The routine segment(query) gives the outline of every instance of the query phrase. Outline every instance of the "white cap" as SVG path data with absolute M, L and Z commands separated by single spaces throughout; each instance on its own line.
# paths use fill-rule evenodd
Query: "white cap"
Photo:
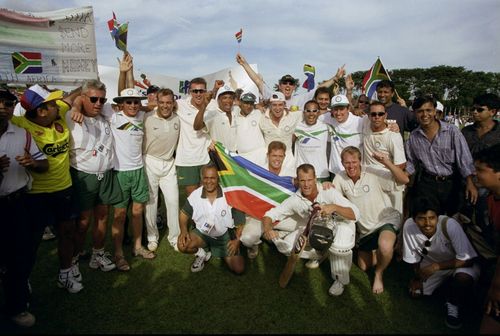
M 350 104 L 348 98 L 344 95 L 337 95 L 332 98 L 331 103 L 332 107 L 337 106 L 347 106 Z
M 286 100 L 284 94 L 282 92 L 276 91 L 278 92 L 273 92 L 270 99 L 270 102 L 285 102 Z
M 226 85 L 224 85 L 224 86 L 218 89 L 216 98 L 217 100 L 219 96 L 225 93 L 229 92 L 234 94 L 235 92 L 230 86 Z
M 438 101 L 436 103 L 436 110 L 438 110 L 442 112 L 444 112 L 444 107 L 442 103 Z
M 148 98 L 143 95 L 137 89 L 133 88 L 127 88 L 123 90 L 122 90 L 120 94 L 120 96 L 114 98 L 113 101 L 116 103 L 120 103 L 126 99 L 129 98 L 133 98 L 143 100 Z

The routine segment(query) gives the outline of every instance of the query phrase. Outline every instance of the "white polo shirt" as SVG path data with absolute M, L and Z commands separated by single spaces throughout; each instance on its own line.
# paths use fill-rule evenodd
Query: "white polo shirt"
M 348 177 L 345 171 L 336 174 L 333 183 L 338 190 L 348 199 L 358 207 L 361 214 L 361 216 L 357 223 L 357 230 L 361 238 L 371 233 L 384 224 L 392 224 L 399 229 L 401 222 L 401 213 L 392 207 L 388 193 L 392 191 L 396 188 L 396 184 L 392 178 L 392 174 L 386 171 L 375 169 L 371 167 L 362 167 L 360 179 L 354 183 L 352 179 Z
M 298 124 L 295 133 L 296 138 L 295 145 L 295 151 L 296 167 L 297 167 L 304 163 L 308 163 L 314 166 L 317 177 L 324 178 L 329 177 L 327 153 L 327 145 L 329 137 L 329 127 L 324 123 L 318 120 L 315 125 L 307 125 L 303 120 Z
M 459 223 L 452 218 L 448 218 L 446 229 L 449 236 L 450 240 L 447 239 L 442 231 L 442 222 L 446 216 L 439 216 L 435 234 L 431 238 L 427 238 L 420 230 L 413 218 L 408 218 L 405 223 L 403 229 L 403 260 L 408 263 L 412 264 L 422 261 L 421 266 L 424 266 L 454 259 L 466 261 L 478 256 Z M 422 252 L 424 246 L 428 252 L 426 256 Z M 426 248 L 425 243 L 428 240 L 432 243 Z
M 364 131 L 363 142 L 364 153 L 363 158 L 363 164 L 378 166 L 386 169 L 385 166 L 373 157 L 374 152 L 380 152 L 387 155 L 392 162 L 396 165 L 398 165 L 406 162 L 406 158 L 404 149 L 403 138 L 399 132 L 393 132 L 386 128 L 379 132 L 373 132 L 369 126 Z
M 198 112 L 197 108 L 191 104 L 191 95 L 186 98 L 177 100 L 178 108 L 177 112 L 180 122 L 180 132 L 176 155 L 175 164 L 177 166 L 185 166 L 190 167 L 203 165 L 209 162 L 208 148 L 211 142 L 209 134 L 204 130 L 194 131 L 193 124 L 196 116 Z
M 114 158 L 114 148 L 113 150 L 114 140 L 110 124 L 101 114 L 94 117 L 90 117 L 84 116 L 83 123 L 77 123 L 71 119 L 71 113 L 66 113 L 66 122 L 70 132 L 70 166 L 78 170 L 90 174 L 103 173 L 113 168 Z M 110 104 L 105 104 L 103 108 L 111 108 Z
M 237 150 L 240 155 L 264 148 L 266 148 L 266 144 L 261 130 L 259 124 L 263 114 L 259 109 L 255 109 L 245 117 L 238 108 L 234 108 L 237 113 L 235 113 L 233 121 L 236 128 L 236 144 Z
M 178 116 L 173 112 L 170 117 L 166 119 L 157 115 L 157 107 L 153 111 L 146 113 L 144 124 L 143 154 L 152 156 L 158 159 L 165 160 L 170 160 L 172 157 L 177 147 L 180 131 L 180 121 Z
M 237 149 L 237 144 L 236 140 L 237 130 L 235 122 L 235 114 L 234 107 L 231 112 L 231 122 L 229 119 L 227 114 L 218 107 L 217 108 L 206 110 L 203 119 L 204 122 L 212 140 L 217 141 L 222 143 L 226 149 L 235 152 Z
M 0 196 L 6 196 L 26 186 L 29 186 L 32 178 L 26 168 L 20 165 L 16 160 L 16 156 L 21 156 L 25 154 L 25 149 L 27 149 L 34 160 L 42 160 L 47 159 L 44 153 L 40 151 L 35 142 L 28 131 L 24 129 L 14 125 L 9 120 L 7 129 L 5 133 L 0 136 L 0 157 L 6 155 L 10 160 L 9 166 L 6 172 L 3 172 L 3 178 L 0 185 Z
M 260 121 L 260 128 L 263 134 L 266 145 L 267 147 L 271 141 L 279 141 L 283 142 L 286 146 L 287 152 L 291 153 L 292 143 L 292 136 L 298 124 L 302 119 L 302 112 L 287 112 L 285 111 L 277 126 L 272 122 L 270 115 L 270 110 L 268 109 L 263 116 Z
M 118 171 L 129 171 L 141 168 L 143 167 L 142 150 L 142 145 L 144 133 L 144 117 L 145 113 L 143 111 L 139 111 L 135 117 L 126 116 L 123 111 L 114 112 L 110 106 L 106 105 L 103 108 L 102 113 L 106 120 L 108 120 L 110 124 L 114 139 L 115 158 L 114 163 L 114 169 Z
M 363 124 L 365 123 L 364 118 L 357 116 L 349 112 L 348 118 L 344 123 L 340 123 L 330 114 L 324 114 L 319 117 L 320 120 L 329 125 L 332 126 L 332 133 L 330 137 L 331 145 L 329 165 L 329 171 L 336 174 L 344 170 L 341 161 L 340 155 L 343 149 L 349 146 L 355 146 L 360 150 L 363 155 Z

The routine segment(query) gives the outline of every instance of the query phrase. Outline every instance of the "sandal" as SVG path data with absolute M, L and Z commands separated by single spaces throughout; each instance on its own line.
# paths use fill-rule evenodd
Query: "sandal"
M 140 256 L 144 258 L 145 259 L 152 259 L 156 257 L 156 255 L 152 252 L 148 250 L 141 246 L 139 249 L 135 250 L 133 250 L 132 254 L 137 257 L 138 256 Z
M 122 271 L 128 271 L 130 270 L 130 266 L 129 265 L 124 257 L 125 256 L 115 256 L 114 260 L 117 270 Z

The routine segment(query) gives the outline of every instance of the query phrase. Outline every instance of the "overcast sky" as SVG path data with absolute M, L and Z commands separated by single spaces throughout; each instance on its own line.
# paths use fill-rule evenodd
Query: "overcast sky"
M 235 56 L 239 49 L 234 34 L 243 27 L 243 38 L 239 48 L 249 63 L 256 63 L 266 82 L 275 83 L 284 74 L 290 74 L 304 82 L 303 65 L 307 63 L 316 66 L 316 80 L 329 79 L 344 62 L 348 72 L 368 70 L 379 55 L 386 69 L 430 67 L 439 65 L 462 66 L 470 70 L 500 72 L 500 0 L 401 0 L 325 1 L 321 0 L 291 1 L 229 0 L 225 1 L 197 0 L 158 1 L 154 0 L 129 1 L 121 0 L 82 1 L 44 0 L 30 1 L 14 0 L 0 0 L 0 7 L 32 12 L 87 6 L 93 6 L 95 22 L 98 64 L 117 67 L 116 58 L 122 53 L 115 47 L 106 25 L 114 10 L 119 22 L 129 21 L 128 44 L 137 71 L 156 73 L 189 79 L 236 65 Z

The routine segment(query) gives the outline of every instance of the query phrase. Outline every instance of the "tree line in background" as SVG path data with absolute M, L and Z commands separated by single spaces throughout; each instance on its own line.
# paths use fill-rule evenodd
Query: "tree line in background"
M 441 65 L 425 69 L 420 68 L 408 69 L 398 69 L 389 71 L 390 78 L 394 83 L 398 94 L 408 102 L 412 102 L 413 98 L 422 94 L 432 94 L 435 98 L 443 103 L 445 107 L 445 112 L 450 112 L 461 114 L 468 114 L 470 108 L 474 97 L 480 94 L 487 93 L 492 93 L 500 95 L 500 73 L 476 71 L 467 70 L 463 67 L 456 67 Z M 366 71 L 358 71 L 351 74 L 356 85 L 355 90 L 360 93 L 363 79 Z M 344 83 L 340 83 L 341 87 L 345 87 Z

